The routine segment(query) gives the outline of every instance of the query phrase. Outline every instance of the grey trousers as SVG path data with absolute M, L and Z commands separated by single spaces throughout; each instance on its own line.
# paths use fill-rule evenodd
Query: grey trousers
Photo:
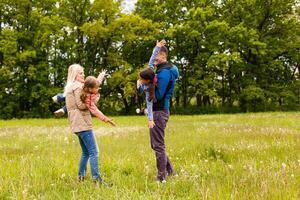
M 165 179 L 167 174 L 168 175 L 172 175 L 174 172 L 174 170 L 169 158 L 168 157 L 166 153 L 165 146 L 165 139 L 164 141 L 165 135 L 165 130 L 169 117 L 169 112 L 168 110 L 165 110 L 161 111 L 154 111 L 153 115 L 155 126 L 151 129 L 150 130 L 150 134 L 151 148 L 155 151 L 157 170 L 158 170 L 157 175 L 157 179 L 161 181 Z

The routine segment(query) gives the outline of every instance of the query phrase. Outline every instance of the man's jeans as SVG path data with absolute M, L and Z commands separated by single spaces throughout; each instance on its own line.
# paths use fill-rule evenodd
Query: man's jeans
M 90 163 L 92 176 L 93 180 L 97 180 L 100 176 L 98 164 L 99 154 L 98 146 L 94 135 L 92 130 L 87 130 L 89 131 L 85 131 L 78 133 L 77 133 L 82 150 L 82 153 L 80 161 L 79 168 L 78 176 L 83 177 L 85 176 L 86 172 L 87 165 L 88 159 L 90 159 Z
M 168 110 L 164 110 L 162 111 L 154 111 L 153 116 L 155 125 L 150 131 L 151 148 L 155 151 L 157 168 L 158 169 L 157 178 L 160 182 L 161 181 L 165 179 L 167 174 L 170 175 L 174 173 L 174 170 L 172 165 L 166 153 L 165 148 L 165 140 L 164 142 L 166 124 L 167 124 L 169 117 L 169 112 Z

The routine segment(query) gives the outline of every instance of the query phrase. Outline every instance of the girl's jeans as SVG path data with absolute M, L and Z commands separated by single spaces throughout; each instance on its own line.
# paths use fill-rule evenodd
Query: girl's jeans
M 94 135 L 92 130 L 86 130 L 88 131 L 84 131 L 77 133 L 82 150 L 81 158 L 80 160 L 78 176 L 83 177 L 85 176 L 86 172 L 87 165 L 88 159 L 90 159 L 90 163 L 92 176 L 93 180 L 96 180 L 100 178 L 100 176 L 98 164 L 99 152 L 97 143 Z
M 65 95 L 64 97 L 63 93 L 59 93 L 55 96 L 57 97 L 57 101 L 60 102 L 65 102 Z M 67 109 L 65 105 L 62 109 L 64 110 L 64 113 L 67 113 Z
M 56 95 L 58 102 L 64 102 L 65 100 L 65 95 L 64 97 L 63 93 L 59 93 Z

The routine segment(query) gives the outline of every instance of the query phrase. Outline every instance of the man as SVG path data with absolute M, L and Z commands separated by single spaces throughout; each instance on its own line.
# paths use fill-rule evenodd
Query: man
M 168 51 L 166 47 L 162 46 L 155 60 L 156 71 L 157 77 L 157 85 L 155 89 L 155 94 L 156 100 L 153 104 L 153 117 L 155 126 L 152 128 L 150 128 L 150 132 L 151 148 L 155 151 L 157 168 L 158 169 L 157 176 L 157 180 L 161 182 L 165 182 L 166 176 L 170 176 L 175 175 L 173 167 L 166 153 L 165 146 L 165 130 L 169 117 L 169 113 L 170 101 L 174 93 L 175 86 L 176 84 L 176 80 L 179 76 L 178 68 L 174 65 L 167 62 Z

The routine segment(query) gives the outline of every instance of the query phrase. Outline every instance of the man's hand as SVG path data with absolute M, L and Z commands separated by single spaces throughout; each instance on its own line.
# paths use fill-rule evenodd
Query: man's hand
M 148 126 L 149 128 L 153 128 L 155 125 L 154 121 L 153 120 L 149 120 L 148 122 Z

